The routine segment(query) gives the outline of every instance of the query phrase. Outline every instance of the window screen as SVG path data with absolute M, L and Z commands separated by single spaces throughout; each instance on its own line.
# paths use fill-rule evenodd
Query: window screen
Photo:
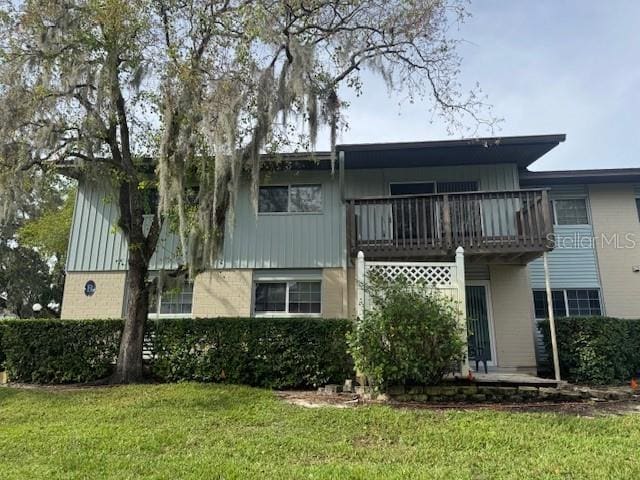
M 601 310 L 600 299 L 598 290 L 593 289 L 589 290 L 566 290 L 567 299 L 567 303 L 569 315 L 576 316 L 601 315 Z
M 535 315 L 536 318 L 548 318 L 548 311 L 546 291 L 539 291 L 533 291 Z M 564 298 L 564 292 L 561 290 L 552 290 L 552 299 L 554 316 L 561 317 L 567 316 Z
M 278 283 L 256 283 L 255 294 L 255 312 L 261 313 L 268 312 L 286 312 L 286 297 L 287 283 L 283 282 Z
M 289 282 L 289 313 L 320 313 L 321 309 L 321 282 L 317 281 L 298 281 L 298 282 Z
M 558 290 L 552 290 L 553 307 L 554 315 L 558 317 L 569 316 L 580 316 L 601 315 L 602 312 L 599 289 L 560 289 Z M 533 294 L 535 314 L 535 318 L 548 318 L 547 308 L 546 291 L 540 290 L 535 290 Z
M 150 315 L 159 314 L 163 315 L 188 314 L 192 314 L 193 292 L 193 283 L 187 280 L 181 286 L 173 287 L 167 286 L 158 294 L 153 287 L 150 292 Z M 158 310 L 158 299 L 160 302 L 160 307 Z
M 322 192 L 321 185 L 290 185 L 290 212 L 318 212 L 322 211 Z
M 258 314 L 270 313 L 303 314 L 317 314 L 321 313 L 321 281 L 289 281 L 285 282 L 255 282 L 255 300 L 254 312 Z
M 258 209 L 260 213 L 291 212 L 322 212 L 322 187 L 319 183 L 315 185 L 264 186 L 259 188 L 259 202 Z
M 260 187 L 259 192 L 259 197 L 258 201 L 259 207 L 259 212 L 265 213 L 270 212 L 288 212 L 288 186 L 267 186 L 265 187 Z
M 556 224 L 561 225 L 584 225 L 589 223 L 586 204 L 586 199 L 568 199 L 566 200 L 554 200 L 556 220 Z

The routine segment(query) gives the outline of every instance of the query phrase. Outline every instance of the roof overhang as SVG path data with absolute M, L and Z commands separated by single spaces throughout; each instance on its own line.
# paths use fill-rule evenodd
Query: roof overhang
M 618 169 L 604 169 L 584 170 L 562 171 L 538 171 L 534 172 L 526 170 L 520 172 L 520 182 L 521 186 L 545 186 L 554 185 L 577 184 L 612 183 L 623 183 L 640 182 L 640 168 L 620 168 Z
M 337 149 L 345 154 L 345 168 L 350 169 L 381 168 L 399 168 L 444 165 L 464 165 L 506 163 L 516 163 L 520 169 L 527 167 L 566 139 L 566 134 L 542 135 L 480 138 L 456 140 L 416 142 L 338 145 Z
M 336 145 L 337 152 L 344 154 L 346 169 L 405 168 L 409 167 L 514 163 L 523 170 L 566 139 L 564 134 L 557 135 L 543 135 L 475 138 L 471 139 L 420 142 L 353 144 Z M 309 153 L 303 152 L 262 155 L 262 166 L 270 166 L 274 169 L 307 170 L 331 170 L 331 153 L 326 151 Z

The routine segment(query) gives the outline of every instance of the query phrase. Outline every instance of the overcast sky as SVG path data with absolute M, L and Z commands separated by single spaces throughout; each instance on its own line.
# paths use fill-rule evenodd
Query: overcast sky
M 505 118 L 495 135 L 515 135 L 567 133 L 567 140 L 536 163 L 532 170 L 631 167 L 640 167 L 640 0 L 474 0 L 470 7 L 472 16 L 458 33 L 466 42 L 460 52 L 463 57 L 463 82 L 470 87 L 477 81 L 488 95 L 496 117 Z M 443 125 L 430 123 L 426 104 L 398 104 L 400 97 L 390 98 L 382 81 L 367 76 L 363 95 L 359 98 L 347 98 L 352 105 L 347 113 L 350 129 L 342 134 L 341 143 L 430 140 L 461 137 L 448 135 Z

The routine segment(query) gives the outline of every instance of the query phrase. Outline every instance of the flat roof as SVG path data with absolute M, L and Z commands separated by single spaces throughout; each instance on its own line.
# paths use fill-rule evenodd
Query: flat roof
M 611 183 L 619 183 L 640 182 L 640 168 L 613 168 L 609 169 L 569 170 L 547 171 L 532 171 L 524 170 L 520 172 L 520 184 L 523 186 L 538 186 L 568 184 Z
M 340 144 L 336 146 L 337 152 L 344 152 L 346 169 L 392 168 L 402 168 L 428 166 L 509 163 L 515 163 L 523 170 L 566 139 L 564 134 L 543 135 L 487 137 L 452 140 L 380 143 L 348 144 Z M 311 153 L 287 153 L 264 156 L 263 159 L 295 169 L 330 169 L 330 152 L 315 152 Z

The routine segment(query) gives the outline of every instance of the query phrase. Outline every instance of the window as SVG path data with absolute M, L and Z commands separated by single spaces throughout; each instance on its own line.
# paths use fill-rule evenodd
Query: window
M 640 197 L 639 197 L 635 199 L 636 205 L 637 210 L 639 219 L 640 221 Z
M 283 314 L 321 314 L 321 281 L 296 281 L 281 282 L 279 281 L 267 282 L 255 282 L 255 291 L 254 312 L 259 315 L 262 314 L 278 313 Z
M 255 313 L 272 312 L 286 312 L 286 300 L 287 283 L 256 283 L 255 300 Z
M 283 213 L 287 212 L 304 213 L 316 213 L 322 211 L 322 186 L 318 184 L 311 185 L 266 186 L 259 187 L 259 204 L 258 209 L 260 213 Z
M 592 315 L 600 315 L 601 311 L 599 294 L 598 290 L 566 290 L 567 304 L 569 315 L 587 316 Z
M 178 315 L 189 315 L 192 313 L 193 291 L 193 283 L 187 280 L 178 287 L 165 286 L 162 291 L 158 294 L 155 288 L 151 288 L 149 307 L 150 316 L 161 315 L 171 316 Z
M 288 186 L 269 186 L 267 187 L 260 187 L 259 192 L 259 212 L 263 213 L 280 212 L 288 212 Z
M 599 289 L 559 289 L 557 290 L 552 290 L 553 310 L 555 316 L 561 317 L 566 316 L 578 316 L 601 315 L 602 312 Z M 548 318 L 546 291 L 542 290 L 535 290 L 533 294 L 535 314 L 535 318 Z
M 322 194 L 321 185 L 292 185 L 289 190 L 290 192 L 290 211 L 295 212 L 320 212 L 322 209 Z
M 534 300 L 535 318 L 548 318 L 548 312 L 546 291 L 533 291 Z M 564 292 L 561 290 L 552 290 L 552 300 L 554 316 L 562 317 L 567 316 L 564 296 Z
M 589 224 L 586 202 L 586 199 L 565 199 L 561 200 L 554 200 L 555 223 L 558 225 L 584 225 Z

